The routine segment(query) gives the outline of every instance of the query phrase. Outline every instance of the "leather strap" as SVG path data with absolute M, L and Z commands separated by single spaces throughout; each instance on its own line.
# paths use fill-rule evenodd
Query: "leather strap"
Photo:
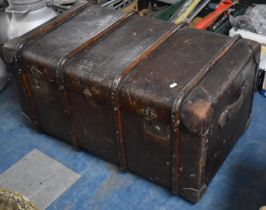
M 113 105 L 115 122 L 116 136 L 117 146 L 120 164 L 120 168 L 123 170 L 127 169 L 126 159 L 126 155 L 124 143 L 123 130 L 121 115 L 121 112 L 119 104 L 119 95 L 121 84 L 124 78 L 132 72 L 135 68 L 137 66 L 141 63 L 149 56 L 154 52 L 167 40 L 182 26 L 178 25 L 177 26 L 170 30 L 165 33 L 151 45 L 145 50 L 123 70 L 123 72 L 117 75 L 114 80 L 112 86 L 111 98 Z

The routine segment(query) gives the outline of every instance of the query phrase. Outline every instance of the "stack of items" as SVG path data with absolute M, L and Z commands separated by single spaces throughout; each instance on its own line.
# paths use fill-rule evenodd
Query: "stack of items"
M 266 71 L 266 5 L 256 5 L 253 7 L 251 7 L 247 9 L 244 15 L 233 18 L 231 18 L 231 22 L 233 26 L 233 27 L 230 31 L 230 36 L 235 36 L 233 35 L 239 34 L 243 37 L 252 40 L 259 42 L 262 46 L 261 55 L 260 69 L 264 71 Z M 261 89 L 260 91 L 263 96 L 266 97 L 266 77 L 263 77 L 261 83 Z
M 187 1 L 183 0 L 179 0 L 179 1 L 160 13 L 157 17 L 159 19 L 179 24 L 183 22 L 187 23 L 190 27 L 202 30 L 207 30 L 228 35 L 231 28 L 232 27 L 230 23 L 230 17 L 236 17 L 240 15 L 243 15 L 248 7 L 245 5 L 240 4 L 232 0 L 191 0 Z

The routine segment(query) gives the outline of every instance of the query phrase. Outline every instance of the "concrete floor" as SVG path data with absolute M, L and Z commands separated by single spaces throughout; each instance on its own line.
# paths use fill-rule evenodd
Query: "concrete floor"
M 34 200 L 37 204 L 41 199 L 43 208 L 47 206 L 49 210 L 56 209 L 76 209 L 80 210 L 95 209 L 123 209 L 131 210 L 140 209 L 147 210 L 151 209 L 166 210 L 172 209 L 185 210 L 255 210 L 266 203 L 266 99 L 257 94 L 254 101 L 252 121 L 249 128 L 237 144 L 211 183 L 205 195 L 198 204 L 193 205 L 176 196 L 172 196 L 170 192 L 150 182 L 129 173 L 122 173 L 115 167 L 85 152 L 75 151 L 68 145 L 50 136 L 38 133 L 26 126 L 20 114 L 20 109 L 14 95 L 13 86 L 9 85 L 0 95 L 0 183 L 8 183 L 5 179 L 9 177 L 10 186 L 28 191 L 32 189 Z M 46 199 L 48 193 L 47 189 L 40 192 L 36 187 L 29 188 L 25 186 L 31 181 L 29 177 L 25 183 L 20 181 L 27 174 L 35 179 L 48 177 L 56 168 L 61 170 L 57 173 L 53 173 L 52 179 L 60 180 L 59 176 L 64 176 L 66 180 L 71 180 L 71 184 L 55 181 L 54 188 L 58 189 L 53 198 Z M 36 170 L 35 166 L 41 163 L 37 161 L 47 161 L 53 165 L 58 165 L 45 170 Z M 11 178 L 10 174 L 18 179 Z M 34 183 L 43 184 L 42 181 Z M 75 177 L 66 179 L 67 176 Z M 36 176 L 36 172 L 41 174 Z M 50 173 L 46 172 L 51 169 Z

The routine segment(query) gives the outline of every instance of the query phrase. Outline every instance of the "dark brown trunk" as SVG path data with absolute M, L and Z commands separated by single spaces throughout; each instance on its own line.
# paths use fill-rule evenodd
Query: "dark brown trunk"
M 131 171 L 168 188 L 192 202 L 197 202 L 205 190 L 208 184 L 236 141 L 241 136 L 248 124 L 256 81 L 257 69 L 260 48 L 258 44 L 244 40 L 240 37 L 230 38 L 209 32 L 194 30 L 131 14 L 123 14 L 88 4 L 84 4 L 60 16 L 22 37 L 7 43 L 4 47 L 4 55 L 16 85 L 24 115 L 33 122 L 36 127 L 73 145 L 81 148 L 117 165 L 122 169 Z

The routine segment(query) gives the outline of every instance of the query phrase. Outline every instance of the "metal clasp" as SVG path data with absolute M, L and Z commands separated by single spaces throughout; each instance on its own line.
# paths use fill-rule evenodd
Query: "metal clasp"
M 144 129 L 146 132 L 147 133 L 153 136 L 156 136 L 160 138 L 161 139 L 168 139 L 169 135 L 169 126 L 165 125 L 165 124 L 158 121 L 158 117 L 156 113 L 149 107 L 148 107 L 144 110 L 144 119 L 145 117 L 144 125 Z
M 30 70 L 30 71 L 32 75 L 32 83 L 33 87 L 38 88 L 40 88 L 40 80 L 43 76 L 43 72 L 42 72 L 34 66 L 32 66 Z

